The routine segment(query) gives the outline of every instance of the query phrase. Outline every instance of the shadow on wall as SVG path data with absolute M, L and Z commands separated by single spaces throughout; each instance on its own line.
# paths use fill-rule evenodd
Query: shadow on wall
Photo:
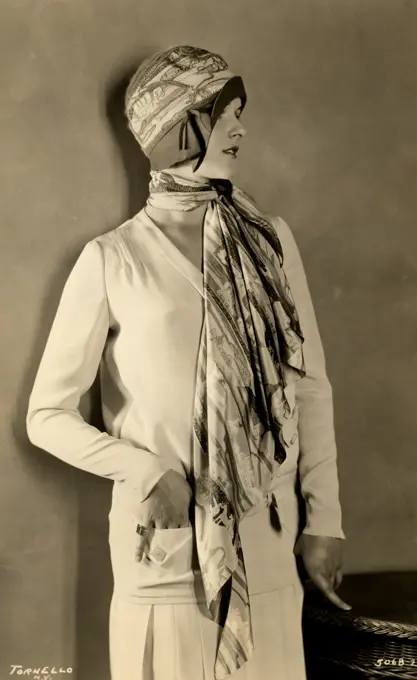
M 74 490 L 84 474 L 60 461 L 56 458 L 33 446 L 28 439 L 26 429 L 26 419 L 29 397 L 52 322 L 54 313 L 57 307 L 64 282 L 79 253 L 71 252 L 57 265 L 49 281 L 41 308 L 33 311 L 38 315 L 38 324 L 28 362 L 23 368 L 12 425 L 13 438 L 16 444 L 16 450 L 20 452 L 20 463 L 27 477 L 33 480 L 33 485 L 52 490 L 62 499 L 62 511 L 64 515 L 63 529 L 68 535 L 72 530 Z M 8 630 L 0 636 L 2 651 L 0 658 L 5 659 L 10 658 L 10 650 L 19 649 L 19 641 L 22 633 L 19 604 L 7 597 L 9 593 L 16 593 L 16 588 L 6 587 L 16 579 L 16 571 L 8 567 L 2 575 L 2 620 Z M 77 576 L 74 572 L 74 541 L 69 540 L 69 554 L 64 556 L 65 572 L 61 575 L 63 583 L 71 598 L 76 586 L 66 588 L 66 584 L 72 584 Z M 57 621 L 57 625 L 63 630 L 68 630 L 71 637 L 71 623 L 74 619 L 74 612 L 66 612 L 66 607 L 75 605 L 65 600 L 58 609 L 60 618 L 66 617 L 65 622 Z M 61 654 L 65 652 L 65 660 L 69 665 L 75 662 L 70 656 L 73 652 L 73 639 L 62 641 L 61 649 L 51 650 L 51 656 L 55 656 L 59 659 Z M 44 601 L 47 602 L 50 595 L 46 581 L 42 580 L 33 586 L 43 590 Z M 53 555 L 44 555 L 41 550 L 37 559 L 46 561 L 53 560 Z M 26 634 L 36 636 L 38 631 L 29 629 Z M 42 536 L 33 539 L 40 539 L 38 545 L 42 546 Z M 59 543 L 67 548 L 65 540 Z M 41 519 L 41 525 L 38 534 L 43 532 Z M 39 571 L 43 570 L 41 563 Z
M 79 491 L 79 514 L 80 522 L 78 530 L 79 546 L 77 609 L 77 680 L 107 680 L 110 676 L 108 652 L 108 628 L 109 610 L 113 586 L 108 543 L 108 513 L 111 489 L 108 483 L 100 479 L 83 475 L 78 487 Z M 137 213 L 144 206 L 148 194 L 149 176 L 149 163 L 128 127 L 124 111 L 124 102 L 125 92 L 130 79 L 140 62 L 136 62 L 133 66 L 125 69 L 114 77 L 108 86 L 105 98 L 105 114 L 120 152 L 128 185 L 128 198 L 126 214 L 122 219 L 127 219 Z M 90 415 L 89 422 L 100 429 L 104 429 L 100 405 L 100 387 L 97 378 L 90 394 Z
M 149 161 L 142 152 L 139 145 L 128 127 L 124 111 L 124 101 L 126 89 L 131 78 L 142 60 L 136 60 L 132 65 L 126 67 L 111 80 L 107 89 L 105 114 L 109 122 L 112 133 L 118 145 L 124 167 L 128 185 L 128 202 L 127 209 L 128 217 L 135 215 L 144 205 L 148 196 L 149 174 Z
M 78 565 L 77 574 L 73 575 L 70 564 L 65 579 L 77 579 L 76 590 L 76 658 L 74 662 L 77 680 L 106 680 L 110 678 L 108 647 L 108 624 L 110 600 L 113 587 L 108 542 L 108 515 L 111 499 L 111 485 L 108 481 L 64 465 L 56 459 L 33 447 L 27 439 L 25 421 L 29 396 L 64 283 L 79 253 L 69 253 L 54 274 L 40 314 L 38 330 L 29 365 L 25 368 L 13 425 L 14 436 L 22 456 L 23 464 L 29 468 L 29 475 L 56 479 L 58 485 L 77 492 L 79 525 L 78 530 Z M 128 201 L 121 222 L 136 214 L 143 206 L 147 198 L 149 179 L 149 164 L 128 127 L 124 112 L 124 95 L 128 83 L 140 60 L 130 68 L 126 68 L 111 81 L 105 93 L 104 114 L 119 147 L 128 185 Z M 97 376 L 95 383 L 80 405 L 80 411 L 87 421 L 99 429 L 104 429 L 100 404 L 100 384 Z

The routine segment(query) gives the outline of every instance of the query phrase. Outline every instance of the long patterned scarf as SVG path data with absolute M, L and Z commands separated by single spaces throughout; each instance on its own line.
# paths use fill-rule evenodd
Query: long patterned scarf
M 204 318 L 199 351 L 195 393 L 193 465 L 196 539 L 200 566 L 210 616 L 220 627 L 215 669 L 216 680 L 221 680 L 239 669 L 251 656 L 253 644 L 248 586 L 238 524 L 245 514 L 264 499 L 277 468 L 285 460 L 286 454 L 281 428 L 292 412 L 287 399 L 287 386 L 304 375 L 303 338 L 296 309 L 284 271 L 281 245 L 275 229 L 246 194 L 228 182 L 197 183 L 162 172 L 152 172 L 149 203 L 156 207 L 169 210 L 191 210 L 203 204 L 207 205 L 204 221 L 203 252 Z

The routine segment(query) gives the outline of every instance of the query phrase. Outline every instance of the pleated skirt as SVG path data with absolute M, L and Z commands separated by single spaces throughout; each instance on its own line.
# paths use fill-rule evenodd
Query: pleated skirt
M 113 599 L 110 614 L 112 680 L 214 680 L 214 664 L 218 628 L 196 604 L 173 604 L 139 605 Z M 230 676 L 230 680 L 306 680 L 301 632 L 302 587 L 298 584 L 292 584 L 275 591 L 251 596 L 251 607 L 255 649 L 253 656 L 240 670 Z
M 130 559 L 134 550 L 133 525 L 131 532 L 121 535 L 121 521 L 114 521 L 110 541 L 115 585 L 110 614 L 110 655 L 112 680 L 214 680 L 214 666 L 219 628 L 209 617 L 201 589 L 195 586 L 198 579 L 192 569 L 192 529 L 156 530 L 147 563 L 140 565 Z M 303 588 L 298 575 L 293 549 L 298 527 L 298 503 L 291 482 L 277 491 L 279 529 L 271 519 L 271 508 L 262 507 L 242 521 L 240 531 L 248 578 L 255 651 L 248 662 L 229 678 L 233 680 L 306 680 L 301 623 L 303 599 Z

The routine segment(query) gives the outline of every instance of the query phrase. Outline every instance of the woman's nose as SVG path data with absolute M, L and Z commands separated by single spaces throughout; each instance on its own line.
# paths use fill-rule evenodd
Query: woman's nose
M 236 124 L 233 127 L 229 134 L 229 136 L 233 138 L 240 137 L 245 137 L 247 133 L 246 129 L 242 124 L 240 120 L 237 120 Z

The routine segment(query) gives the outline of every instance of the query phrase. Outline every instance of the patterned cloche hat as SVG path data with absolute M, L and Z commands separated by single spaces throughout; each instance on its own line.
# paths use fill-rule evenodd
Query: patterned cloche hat
M 202 161 L 210 134 L 220 114 L 230 101 L 238 97 L 242 100 L 242 107 L 246 102 L 246 92 L 241 77 L 233 75 L 223 57 L 203 49 L 190 46 L 179 46 L 164 51 L 146 60 L 138 69 L 131 79 L 126 92 L 125 101 L 126 114 L 129 127 L 154 169 L 162 169 L 179 162 L 200 156 Z M 210 116 L 211 130 L 207 130 L 197 124 L 194 112 L 206 109 L 210 105 Z

